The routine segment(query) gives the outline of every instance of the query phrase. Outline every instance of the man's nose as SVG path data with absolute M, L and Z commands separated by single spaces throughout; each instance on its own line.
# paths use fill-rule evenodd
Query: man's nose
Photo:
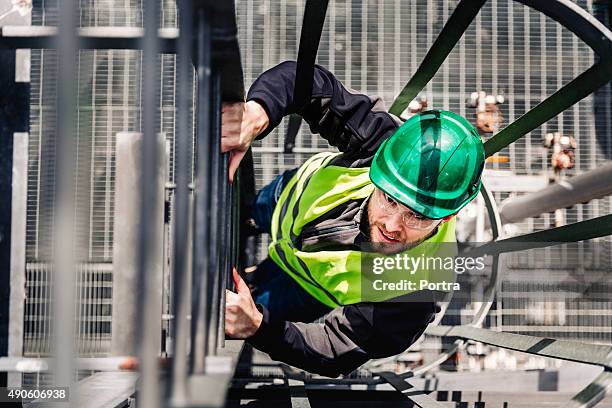
M 402 222 L 403 224 L 401 212 L 396 214 L 390 215 L 389 215 L 385 223 L 385 229 L 389 232 L 400 232 L 402 229 Z

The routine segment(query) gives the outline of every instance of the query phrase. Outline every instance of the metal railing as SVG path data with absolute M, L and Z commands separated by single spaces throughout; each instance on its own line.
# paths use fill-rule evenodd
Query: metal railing
M 210 3 L 181 0 L 178 4 L 181 16 L 179 29 L 159 29 L 159 1 L 143 1 L 143 28 L 77 27 L 75 1 L 59 2 L 59 27 L 0 27 L 0 49 L 35 48 L 57 48 L 59 53 L 58 102 L 58 136 L 55 147 L 59 157 L 56 174 L 56 201 L 61 204 L 56 230 L 53 275 L 53 317 L 50 321 L 55 338 L 52 359 L 1 358 L 0 370 L 7 372 L 31 372 L 50 371 L 56 386 L 73 386 L 75 370 L 116 371 L 126 367 L 126 356 L 136 352 L 140 377 L 138 404 L 146 407 L 196 405 L 200 406 L 219 405 L 231 376 L 242 342 L 225 343 L 224 304 L 225 289 L 230 287 L 231 267 L 239 267 L 240 176 L 232 186 L 228 181 L 228 154 L 220 154 L 221 102 L 245 100 L 233 2 Z M 76 56 L 79 49 L 142 49 L 142 134 L 118 134 L 118 171 L 127 171 L 134 177 L 118 183 L 119 202 L 127 205 L 117 209 L 133 219 L 121 218 L 127 227 L 117 228 L 114 234 L 127 233 L 128 237 L 114 243 L 123 245 L 124 256 L 115 257 L 122 272 L 113 301 L 114 313 L 127 313 L 114 321 L 128 323 L 135 327 L 116 326 L 111 350 L 116 357 L 92 359 L 76 358 L 71 333 L 76 335 L 73 285 L 76 268 L 74 253 L 74 159 L 76 102 L 74 85 Z M 158 54 L 163 52 L 177 53 L 178 111 L 175 164 L 174 226 L 172 230 L 173 344 L 170 377 L 167 388 L 160 384 L 159 360 L 161 305 L 159 276 L 150 272 L 160 269 L 157 259 L 161 253 L 165 173 L 164 146 L 156 135 L 157 98 L 159 83 L 156 71 Z M 193 103 L 191 88 L 194 66 L 197 82 L 195 182 L 190 187 L 190 151 L 193 140 L 189 124 Z M 125 377 L 133 389 L 135 377 Z M 113 341 L 122 335 L 124 341 Z

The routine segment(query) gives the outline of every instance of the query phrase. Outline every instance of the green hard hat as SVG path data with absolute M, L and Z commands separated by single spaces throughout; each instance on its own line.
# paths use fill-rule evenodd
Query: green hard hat
M 477 195 L 481 186 L 480 178 L 484 165 L 485 155 L 482 142 L 476 129 L 464 118 L 452 112 L 440 110 L 429 110 L 413 116 L 382 144 L 374 157 L 369 174 L 373 183 L 387 194 L 411 209 L 431 219 L 440 219 L 456 213 Z

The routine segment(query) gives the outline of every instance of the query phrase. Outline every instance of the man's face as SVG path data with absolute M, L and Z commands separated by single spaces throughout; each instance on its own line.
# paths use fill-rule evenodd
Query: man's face
M 433 220 L 424 217 L 399 203 L 376 187 L 370 199 L 368 205 L 368 218 L 370 230 L 370 240 L 374 246 L 376 251 L 388 254 L 401 252 L 411 247 L 415 246 L 429 236 L 435 228 L 450 217 L 440 220 Z

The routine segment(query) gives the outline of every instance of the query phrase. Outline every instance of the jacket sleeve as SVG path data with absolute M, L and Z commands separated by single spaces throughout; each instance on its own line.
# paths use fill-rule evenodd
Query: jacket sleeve
M 387 112 L 381 98 L 372 98 L 346 89 L 334 75 L 323 67 L 316 65 L 314 70 L 312 96 L 310 103 L 298 110 L 293 105 L 293 99 L 296 65 L 295 61 L 286 61 L 261 74 L 251 87 L 246 100 L 254 100 L 261 104 L 269 116 L 269 126 L 258 138 L 264 137 L 277 126 L 285 115 L 299 113 L 309 125 L 312 133 L 318 133 L 332 145 L 354 159 L 353 167 L 368 165 L 381 143 L 397 129 L 399 120 Z
M 258 331 L 247 340 L 256 348 L 269 354 L 271 358 L 310 372 L 332 377 L 350 373 L 370 359 L 396 355 L 404 351 L 420 337 L 429 323 L 434 319 L 437 306 L 431 302 L 398 302 L 364 303 L 336 308 L 324 316 L 322 323 L 271 322 L 266 309 L 258 305 L 263 312 L 264 318 Z

